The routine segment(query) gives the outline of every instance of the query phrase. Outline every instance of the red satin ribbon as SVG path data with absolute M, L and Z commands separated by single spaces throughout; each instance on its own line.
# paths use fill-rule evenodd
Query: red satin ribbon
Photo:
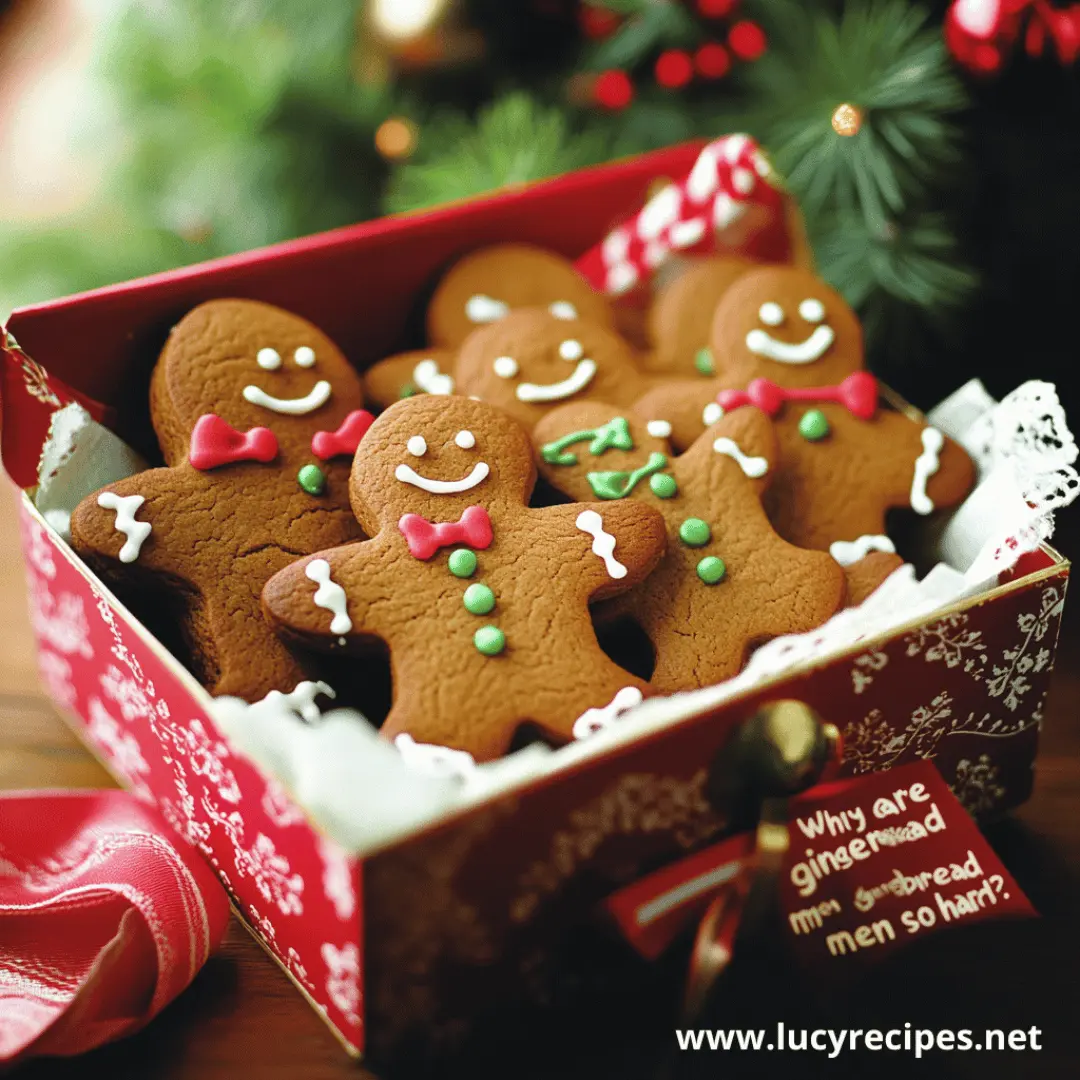
M 0 1064 L 31 1057 L 79 1054 L 140 1029 L 188 986 L 224 933 L 229 914 L 227 896 L 213 873 L 192 848 L 177 844 L 163 819 L 128 793 L 107 790 L 88 792 L 9 792 L 0 798 Z
M 406 538 L 411 555 L 422 560 L 430 559 L 441 547 L 457 544 L 461 544 L 484 551 L 493 541 L 493 531 L 488 512 L 481 506 L 471 506 L 464 511 L 459 522 L 434 524 L 417 514 L 406 514 L 399 520 L 399 529 Z
M 873 376 L 865 372 L 855 372 L 836 386 L 797 388 L 784 388 L 765 378 L 754 379 L 745 390 L 723 390 L 716 397 L 717 403 L 726 411 L 746 405 L 755 405 L 770 416 L 775 416 L 787 401 L 843 404 L 857 419 L 868 420 L 873 418 L 878 406 L 878 383 Z
M 374 421 L 374 416 L 366 410 L 353 410 L 335 432 L 320 431 L 313 436 L 311 446 L 314 456 L 325 461 L 338 456 L 353 456 L 364 436 Z
M 210 470 L 224 465 L 250 461 L 265 463 L 272 461 L 278 453 L 277 437 L 266 427 L 256 427 L 245 433 L 239 432 L 219 416 L 211 413 L 200 417 L 192 430 L 189 459 L 192 466 L 201 471 Z

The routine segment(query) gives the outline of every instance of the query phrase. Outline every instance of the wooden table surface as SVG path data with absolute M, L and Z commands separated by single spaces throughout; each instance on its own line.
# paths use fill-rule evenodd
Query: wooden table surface
M 1044 1028 L 1044 1052 L 1003 1058 L 995 1065 L 988 1054 L 949 1059 L 941 1076 L 986 1075 L 1080 1076 L 1080 1002 L 1076 990 L 1080 952 L 1080 735 L 1080 611 L 1066 619 L 1054 688 L 1048 705 L 1035 797 L 1008 821 L 992 828 L 990 838 L 1043 915 L 1039 922 L 995 927 L 992 943 L 946 945 L 905 962 L 904 969 L 889 975 L 882 992 L 898 995 L 885 1014 L 890 1024 L 910 1019 L 908 993 L 927 1001 L 920 987 L 936 988 L 946 997 L 939 1027 L 963 1015 L 989 1027 L 992 1019 L 1005 1027 L 1035 1025 Z M 222 949 L 183 996 L 143 1033 L 78 1060 L 28 1063 L 16 1074 L 25 1079 L 81 1077 L 89 1064 L 97 1075 L 213 1079 L 238 1076 L 323 1079 L 372 1075 L 346 1057 L 334 1039 L 277 968 L 234 919 Z M 5 481 L 0 492 L 0 731 L 0 788 L 108 786 L 111 780 L 67 729 L 38 685 L 18 551 L 13 494 Z M 664 1035 L 632 1029 L 617 1042 L 581 1048 L 554 1071 L 536 1063 L 536 1055 L 505 1047 L 512 1076 L 654 1077 Z M 758 1055 L 759 1075 L 792 1075 L 798 1060 Z M 879 1057 L 878 1075 L 906 1075 L 912 1059 Z M 709 1055 L 696 1055 L 701 1076 L 720 1076 L 722 1063 Z M 445 1077 L 461 1073 L 450 1063 L 440 1073 Z

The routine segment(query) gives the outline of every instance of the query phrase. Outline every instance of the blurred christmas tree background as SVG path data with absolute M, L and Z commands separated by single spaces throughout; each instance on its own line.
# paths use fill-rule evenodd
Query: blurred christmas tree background
M 1071 33 L 1080 49 L 1080 18 L 1059 25 L 1037 7 L 1072 20 L 1075 4 L 1045 5 L 1033 0 L 958 0 L 967 21 L 1010 31 L 996 47 L 958 37 L 953 4 L 883 0 L 322 0 L 315 10 L 291 0 L 114 0 L 104 3 L 80 100 L 86 103 L 75 148 L 99 163 L 85 197 L 62 215 L 0 226 L 0 293 L 3 309 L 376 216 L 429 206 L 697 137 L 747 130 L 762 142 L 803 211 L 818 267 L 861 311 L 875 367 L 922 404 L 976 372 L 998 390 L 1010 387 L 1029 360 L 1050 376 L 1076 361 L 1069 324 L 1080 264 L 1074 179 L 1080 168 L 1080 110 Z

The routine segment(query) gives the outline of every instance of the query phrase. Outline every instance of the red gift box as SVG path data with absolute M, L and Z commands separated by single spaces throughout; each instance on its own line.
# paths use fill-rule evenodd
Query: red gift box
M 1028 555 L 990 591 L 743 693 L 729 702 L 509 789 L 360 857 L 330 841 L 275 778 L 236 750 L 214 720 L 210 697 L 52 531 L 27 496 L 22 503 L 23 541 L 42 679 L 59 707 L 117 778 L 163 814 L 215 867 L 241 916 L 353 1053 L 458 1035 L 494 1006 L 544 992 L 552 949 L 612 891 L 725 834 L 725 815 L 708 801 L 710 767 L 736 727 L 766 699 L 800 698 L 844 730 L 847 775 L 929 758 L 974 813 L 996 813 L 1022 802 L 1030 794 L 1042 704 L 1049 683 L 1069 564 L 1046 545 Z M 145 403 L 150 372 L 170 326 L 198 303 L 221 296 L 249 297 L 285 307 L 320 325 L 361 369 L 383 356 L 417 343 L 422 299 L 445 265 L 472 248 L 497 241 L 530 241 L 577 258 L 638 207 L 659 178 L 685 175 L 701 150 L 697 143 L 429 213 L 386 219 L 17 311 L 9 322 L 3 402 L 4 466 L 21 487 L 32 488 L 51 415 L 63 391 L 138 446 L 150 446 Z M 780 215 L 750 242 L 758 258 L 789 258 L 788 215 Z

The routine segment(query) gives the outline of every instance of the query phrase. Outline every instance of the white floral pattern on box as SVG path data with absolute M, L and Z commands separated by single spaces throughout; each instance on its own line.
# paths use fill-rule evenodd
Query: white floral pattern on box
M 43 683 L 57 703 L 81 720 L 85 736 L 102 759 L 139 797 L 155 803 L 176 832 L 202 852 L 268 949 L 309 993 L 320 1010 L 351 1046 L 363 1047 L 359 949 L 361 921 L 357 861 L 338 849 L 334 856 L 312 829 L 302 827 L 308 820 L 283 786 L 234 753 L 213 721 L 135 631 L 128 628 L 114 610 L 110 597 L 74 567 L 67 547 L 23 507 L 21 518 L 33 627 L 39 643 L 39 668 Z

